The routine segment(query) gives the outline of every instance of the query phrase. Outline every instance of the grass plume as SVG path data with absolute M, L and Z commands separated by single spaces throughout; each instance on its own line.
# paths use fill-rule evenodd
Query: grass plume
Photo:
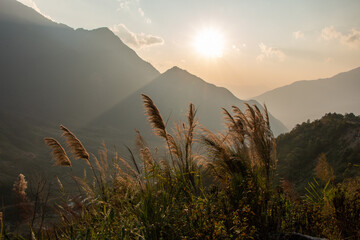
M 67 145 L 74 157 L 75 157 L 78 159 L 85 159 L 88 163 L 90 166 L 89 154 L 79 139 L 68 129 L 62 125 L 61 124 L 60 128 L 63 132 L 62 136 L 64 136 L 66 140 Z
M 151 124 L 155 134 L 166 139 L 168 138 L 167 135 L 166 127 L 161 115 L 158 109 L 150 97 L 144 94 L 141 94 L 144 104 L 147 117 L 148 115 L 148 120 Z
M 152 126 L 155 135 L 162 137 L 166 142 L 169 150 L 171 160 L 174 166 L 174 161 L 172 153 L 172 148 L 174 147 L 173 140 L 172 142 L 173 137 L 169 134 L 167 133 L 166 126 L 160 113 L 160 112 L 150 97 L 144 94 L 141 94 L 144 104 L 147 117 L 148 115 L 148 120 Z
M 52 149 L 51 155 L 52 154 L 54 161 L 55 159 L 55 164 L 61 166 L 71 166 L 71 162 L 66 153 L 64 149 L 58 141 L 53 138 L 44 138 L 45 143 Z
M 25 180 L 25 176 L 23 174 L 19 174 L 17 181 L 15 182 L 13 186 L 13 190 L 17 196 L 21 201 L 25 201 L 27 197 L 26 193 L 27 185 L 27 181 Z

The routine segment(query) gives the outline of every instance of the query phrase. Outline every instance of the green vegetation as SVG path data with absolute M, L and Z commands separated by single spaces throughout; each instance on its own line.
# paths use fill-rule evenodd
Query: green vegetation
M 282 181 L 280 185 L 276 180 L 276 149 L 275 140 L 270 129 L 268 113 L 265 106 L 263 113 L 255 106 L 247 106 L 245 112 L 234 106 L 231 113 L 224 109 L 227 128 L 226 132 L 217 134 L 200 127 L 196 119 L 196 109 L 191 103 L 187 115 L 187 122 L 178 125 L 172 130 L 168 130 L 159 111 L 149 96 L 143 95 L 146 112 L 155 134 L 164 141 L 164 148 L 151 148 L 137 131 L 136 142 L 137 148 L 129 151 L 130 156 L 128 161 L 115 152 L 109 152 L 104 144 L 97 157 L 89 154 L 79 139 L 67 128 L 60 126 L 67 145 L 64 149 L 56 139 L 46 137 L 45 142 L 51 149 L 56 164 L 64 168 L 65 175 L 57 179 L 61 196 L 55 201 L 57 221 L 55 225 L 45 221 L 43 211 L 49 203 L 47 194 L 43 194 L 42 188 L 38 188 L 37 199 L 31 199 L 25 195 L 27 183 L 23 175 L 13 186 L 20 204 L 19 225 L 28 226 L 28 232 L 32 239 L 228 239 L 288 239 L 292 232 L 333 239 L 358 239 L 360 231 L 360 180 L 355 177 L 335 186 L 333 171 L 325 156 L 320 156 L 315 167 L 316 179 L 309 183 L 306 197 L 300 198 L 289 181 Z M 72 162 L 78 159 L 84 160 L 85 169 L 90 169 L 90 174 L 85 171 L 83 177 L 75 176 L 72 172 Z M 19 230 L 8 233 L 2 228 L 2 237 L 16 238 Z M 77 191 L 70 190 L 61 183 L 72 179 Z M 72 153 L 72 157 L 68 156 L 66 150 Z
M 277 145 L 278 171 L 280 176 L 288 180 L 296 185 L 297 190 L 301 191 L 305 189 L 308 181 L 311 181 L 314 176 L 314 170 L 317 158 L 324 153 L 329 163 L 333 168 L 336 177 L 335 182 L 341 182 L 347 178 L 357 176 L 359 169 L 353 166 L 360 163 L 360 117 L 353 114 L 347 114 L 343 115 L 334 113 L 328 113 L 323 118 L 310 122 L 305 122 L 297 126 L 289 133 L 278 136 L 276 141 Z

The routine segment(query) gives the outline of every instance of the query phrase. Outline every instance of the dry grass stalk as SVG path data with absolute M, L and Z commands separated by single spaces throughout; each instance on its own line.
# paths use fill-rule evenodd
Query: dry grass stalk
M 115 158 L 116 162 L 120 163 L 124 166 L 125 166 L 128 171 L 126 171 L 130 173 L 134 176 L 133 177 L 137 178 L 139 173 L 140 173 L 140 171 L 136 172 L 130 165 L 126 160 L 121 157 L 116 153 Z M 120 165 L 118 169 L 119 170 L 121 170 Z
M 230 113 L 224 108 L 222 108 L 224 116 L 225 122 L 226 120 L 226 125 L 230 131 L 236 131 L 236 130 L 238 126 L 237 122 L 236 121 Z
M 152 154 L 150 150 L 150 149 L 138 130 L 135 129 L 136 133 L 136 145 L 138 149 L 140 156 L 143 161 L 145 170 L 148 171 L 152 168 L 153 168 L 155 162 Z M 132 160 L 134 164 L 137 169 L 137 170 L 140 175 L 140 170 L 133 155 L 131 150 L 128 147 L 128 149 L 131 154 Z
M 95 167 L 96 165 L 97 169 L 100 173 L 101 178 L 104 178 L 105 174 L 106 173 L 104 168 L 103 167 L 103 166 L 98 159 L 93 153 L 92 156 L 95 162 Z
M 115 191 L 119 193 L 121 192 L 126 194 L 129 189 L 133 189 L 136 184 L 135 181 L 136 178 L 133 177 L 128 174 L 122 170 L 122 168 L 116 163 L 114 163 L 114 166 L 116 170 L 117 170 L 115 175 L 114 182 Z M 142 188 L 142 184 L 140 180 L 139 181 L 138 180 L 139 184 Z
M 66 138 L 66 142 L 68 147 L 73 155 L 78 159 L 85 159 L 89 165 L 91 165 L 90 163 L 89 156 L 88 152 L 86 150 L 79 139 L 68 129 L 62 125 L 61 124 L 60 129 L 64 132 L 62 136 L 64 136 Z
M 169 135 L 166 130 L 166 126 L 164 122 L 158 109 L 150 97 L 144 94 L 142 94 L 142 96 L 146 112 L 147 117 L 148 115 L 148 120 L 151 124 L 155 135 L 157 135 L 165 139 L 166 142 L 169 150 L 171 160 L 173 165 L 175 165 L 172 152 L 171 153 L 171 148 L 169 140 Z
M 63 132 L 62 136 L 65 137 L 67 146 L 70 150 L 73 155 L 76 159 L 85 159 L 87 163 L 90 167 L 92 171 L 98 185 L 101 189 L 103 195 L 105 198 L 105 191 L 104 186 L 96 173 L 95 169 L 90 161 L 90 157 L 89 154 L 79 139 L 68 129 L 62 125 L 61 124 L 60 128 Z
M 187 142 L 188 140 L 190 145 L 191 144 L 193 137 L 193 133 L 196 126 L 196 123 L 195 118 L 196 112 L 194 104 L 190 103 L 188 112 L 187 116 L 188 120 L 188 127 Z
M 269 130 L 271 129 L 270 126 L 269 114 L 268 113 L 267 107 L 264 103 L 264 114 L 266 123 Z
M 73 177 L 73 178 L 78 185 L 79 183 L 79 185 L 83 190 L 86 195 L 92 198 L 94 198 L 96 195 L 91 187 L 82 179 L 78 177 L 74 176 Z
M 62 183 L 58 177 L 55 178 L 57 178 L 57 182 L 61 191 L 62 192 L 66 191 L 65 190 Z
M 158 109 L 154 103 L 151 98 L 144 94 L 142 94 L 142 97 L 144 102 L 146 113 L 146 114 L 148 117 L 148 119 L 152 126 L 155 134 L 164 138 L 165 139 L 167 139 L 167 135 L 166 128 L 165 124 Z
M 231 153 L 229 149 L 224 142 L 222 136 L 218 136 L 210 131 L 205 129 L 202 130 L 208 134 L 203 137 L 203 141 L 207 147 L 208 152 L 212 159 L 209 159 L 209 160 L 206 165 L 212 170 L 215 176 L 219 179 L 223 179 L 226 174 L 231 174 L 232 170 L 235 170 L 228 164 L 231 164 Z
M 102 141 L 102 148 L 103 149 L 99 150 L 98 155 L 99 153 L 100 162 L 102 167 L 105 172 L 107 171 L 109 166 L 108 159 L 108 151 L 104 141 Z
M 210 154 L 214 160 L 207 164 L 221 180 L 226 174 L 230 176 L 233 174 L 241 174 L 245 176 L 251 171 L 255 171 L 259 170 L 263 171 L 265 177 L 264 179 L 267 186 L 270 186 L 270 176 L 276 163 L 274 139 L 270 128 L 268 112 L 265 106 L 264 113 L 262 113 L 257 105 L 251 106 L 245 102 L 246 109 L 244 112 L 235 106 L 232 107 L 233 115 L 225 109 L 223 109 L 228 130 L 226 135 L 215 135 L 208 130 L 203 140 L 207 146 Z
M 142 174 L 141 173 L 140 169 L 137 163 L 134 155 L 132 151 L 129 147 L 126 146 L 126 147 L 128 150 L 130 154 L 131 159 L 136 169 L 138 175 Z M 116 155 L 115 160 L 117 157 L 117 152 Z
M 250 105 L 246 104 L 247 108 L 246 113 L 246 117 L 248 120 L 248 131 L 250 139 L 249 139 L 252 143 L 252 148 L 254 153 L 256 153 L 252 156 L 256 159 L 259 166 L 263 168 L 265 172 L 265 176 L 267 188 L 269 188 L 270 184 L 270 178 L 274 168 L 276 164 L 275 149 L 275 141 L 272 133 L 270 127 L 269 121 L 269 117 L 266 109 L 263 115 L 259 108 L 254 104 L 252 108 Z
M 190 103 L 188 112 L 187 116 L 188 120 L 188 130 L 186 136 L 185 152 L 186 156 L 186 161 L 188 165 L 189 163 L 189 158 L 191 158 L 192 154 L 192 146 L 194 135 L 194 131 L 196 127 L 196 123 L 197 123 L 195 119 L 196 112 L 195 107 L 192 103 Z
M 27 199 L 26 191 L 27 187 L 27 181 L 25 180 L 25 176 L 23 174 L 19 174 L 18 179 L 14 184 L 13 186 L 13 190 L 19 199 L 20 200 L 23 202 Z
M 178 159 L 182 160 L 182 153 L 181 148 L 172 135 L 168 134 L 167 136 L 169 149 L 170 153 L 175 155 Z
M 19 174 L 18 178 L 15 182 L 13 186 L 13 190 L 18 200 L 17 207 L 19 211 L 18 214 L 18 219 L 21 221 L 28 220 L 30 216 L 32 210 L 32 204 L 30 203 L 26 193 L 26 190 L 28 186 L 24 176 L 23 174 Z
M 154 161 L 151 153 L 149 148 L 147 147 L 145 148 L 140 150 L 140 155 L 143 160 L 144 164 L 145 171 L 148 172 L 152 171 L 152 170 L 154 167 Z
M 94 161 L 95 159 L 95 164 L 100 174 L 99 173 L 100 177 L 100 186 L 103 193 L 104 194 L 105 194 L 105 190 L 106 174 L 105 165 L 101 164 L 97 157 L 93 154 L 92 154 Z
M 136 145 L 139 150 L 144 148 L 148 146 L 146 142 L 142 136 L 139 130 L 135 129 L 136 133 Z
M 224 117 L 226 122 L 226 126 L 228 127 L 228 131 L 229 137 L 233 143 L 234 144 L 235 144 L 238 151 L 245 146 L 245 140 L 247 132 L 243 121 L 243 118 L 239 117 L 240 115 L 233 117 L 227 110 L 223 108 Z M 237 112 L 242 114 L 241 110 L 237 108 L 236 112 Z
M 55 159 L 55 164 L 61 166 L 71 166 L 71 162 L 66 153 L 64 149 L 60 144 L 58 141 L 53 138 L 44 138 L 45 143 L 52 149 L 51 155 L 52 154 L 54 161 Z

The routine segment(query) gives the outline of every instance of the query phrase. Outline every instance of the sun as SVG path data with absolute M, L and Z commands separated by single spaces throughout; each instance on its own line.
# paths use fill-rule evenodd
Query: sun
M 194 42 L 194 47 L 197 52 L 201 55 L 208 58 L 219 58 L 223 56 L 224 44 L 224 40 L 223 36 L 220 32 L 215 29 L 211 28 L 207 28 L 200 31 L 199 31 L 195 37 Z

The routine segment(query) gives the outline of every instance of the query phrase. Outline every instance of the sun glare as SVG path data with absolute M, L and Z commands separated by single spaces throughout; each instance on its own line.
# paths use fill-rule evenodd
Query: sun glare
M 209 28 L 201 31 L 195 36 L 194 45 L 195 48 L 197 52 L 201 55 L 205 57 L 212 58 L 218 58 L 222 57 L 224 48 L 224 40 L 222 34 L 218 31 L 214 29 Z

